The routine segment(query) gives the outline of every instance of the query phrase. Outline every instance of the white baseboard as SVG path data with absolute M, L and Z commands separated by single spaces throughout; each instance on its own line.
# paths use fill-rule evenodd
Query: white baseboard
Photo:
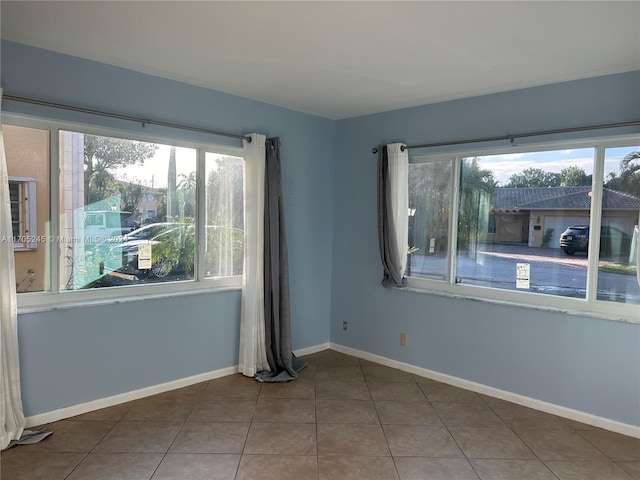
M 558 416 L 637 438 L 640 438 L 640 427 L 627 424 L 573 409 L 495 388 L 464 379 L 408 364 L 338 344 L 329 342 L 293 351 L 296 356 L 308 355 L 330 349 L 379 364 L 451 385 L 494 397 Z M 32 416 L 26 418 L 26 428 L 41 425 L 150 396 L 233 374 L 238 372 L 238 365 L 136 390 Z
M 237 373 L 240 368 L 236 365 L 230 367 L 180 379 L 165 383 L 144 388 L 67 407 L 31 416 L 26 418 L 26 428 L 46 424 L 101 409 L 110 407 L 131 401 L 185 387 L 202 382 Z M 330 348 L 329 342 L 296 350 L 292 352 L 297 356 L 309 355 Z
M 330 343 L 329 342 L 321 344 L 313 346 L 307 347 L 293 351 L 294 355 L 297 357 L 313 354 L 330 348 Z
M 238 372 L 238 365 L 188 377 L 116 395 L 39 414 L 32 416 L 26 418 L 26 428 L 49 423 L 72 417 L 93 411 L 117 405 L 150 396 L 193 385 L 198 383 L 233 374 Z
M 330 348 L 339 352 L 410 373 L 444 383 L 518 404 L 547 413 L 594 426 L 636 438 L 640 438 L 640 427 L 620 422 L 562 406 L 514 393 L 491 387 L 475 382 L 389 359 L 384 357 L 330 342 Z

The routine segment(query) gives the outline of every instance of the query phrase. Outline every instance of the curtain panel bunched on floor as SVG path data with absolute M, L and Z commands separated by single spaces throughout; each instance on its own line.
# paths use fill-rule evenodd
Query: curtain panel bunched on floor
M 402 287 L 406 285 L 405 271 L 406 271 L 408 247 L 408 153 L 407 149 L 402 150 L 403 144 L 396 143 L 378 147 L 378 209 L 377 213 L 378 221 L 378 234 L 380 254 L 384 271 L 382 285 L 386 287 Z
M 22 407 L 20 384 L 17 325 L 17 303 L 13 244 L 10 240 L 13 236 L 7 166 L 2 129 L 0 124 L 0 238 L 4 239 L 0 243 L 0 355 L 1 360 L 0 381 L 0 450 L 4 450 L 13 441 L 21 438 L 26 423 Z M 0 89 L 0 102 L 2 97 L 2 89 Z
M 263 135 L 253 134 L 251 142 L 244 142 L 245 156 L 245 268 L 243 284 L 240 349 L 240 372 L 264 382 L 284 382 L 296 379 L 298 372 L 307 364 L 299 360 L 292 354 L 287 248 L 282 193 L 280 163 L 280 140 L 276 138 L 266 139 Z

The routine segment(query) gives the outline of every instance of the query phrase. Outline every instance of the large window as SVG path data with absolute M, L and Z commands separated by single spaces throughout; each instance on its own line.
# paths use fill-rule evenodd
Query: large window
M 9 175 L 41 175 L 36 181 L 14 180 L 11 184 L 14 238 L 30 240 L 32 236 L 22 234 L 31 214 L 34 228 L 43 233 L 29 246 L 40 253 L 39 257 L 16 250 L 16 274 L 20 293 L 43 292 L 47 300 L 34 300 L 34 296 L 21 296 L 25 304 L 51 302 L 51 294 L 60 294 L 59 300 L 112 297 L 198 288 L 219 285 L 240 285 L 244 256 L 243 163 L 241 149 L 172 142 L 150 141 L 125 134 L 107 134 L 92 129 L 46 124 L 46 128 L 33 128 L 38 122 L 17 117 L 16 124 L 4 127 Z M 35 204 L 35 184 L 42 188 L 43 203 Z M 59 175 L 49 176 L 49 170 L 59 171 Z M 27 195 L 30 187 L 34 195 Z
M 635 139 L 559 145 L 543 150 L 531 150 L 455 155 L 411 155 L 409 182 L 409 250 L 408 273 L 410 286 L 520 303 L 580 310 L 630 318 L 637 316 L 640 294 L 638 275 L 638 229 L 640 209 L 640 146 Z

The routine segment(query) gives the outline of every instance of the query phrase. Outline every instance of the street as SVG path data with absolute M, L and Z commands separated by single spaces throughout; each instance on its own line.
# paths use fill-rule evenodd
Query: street
M 484 286 L 503 289 L 516 290 L 516 263 L 530 264 L 529 288 L 524 290 L 537 293 L 577 298 L 586 298 L 587 258 L 586 254 L 577 253 L 573 256 L 567 256 L 560 248 L 535 248 L 520 244 L 488 244 L 479 246 L 475 254 L 459 253 L 456 259 L 456 271 L 457 283 Z M 598 274 L 598 299 L 618 302 L 640 304 L 640 289 L 635 276 L 609 272 L 600 270 Z M 416 252 L 411 257 L 411 276 L 442 279 L 446 270 L 446 258 L 438 255 L 425 256 Z

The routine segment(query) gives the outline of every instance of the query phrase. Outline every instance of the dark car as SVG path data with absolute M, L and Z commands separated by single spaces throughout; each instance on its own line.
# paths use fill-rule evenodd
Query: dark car
M 632 237 L 623 231 L 615 227 L 607 225 L 601 226 L 600 245 L 600 254 L 604 256 L 609 256 L 623 258 L 629 255 Z M 589 231 L 590 229 L 588 225 L 575 225 L 567 228 L 560 236 L 560 246 L 566 255 L 572 255 L 578 252 L 588 252 L 589 244 Z

